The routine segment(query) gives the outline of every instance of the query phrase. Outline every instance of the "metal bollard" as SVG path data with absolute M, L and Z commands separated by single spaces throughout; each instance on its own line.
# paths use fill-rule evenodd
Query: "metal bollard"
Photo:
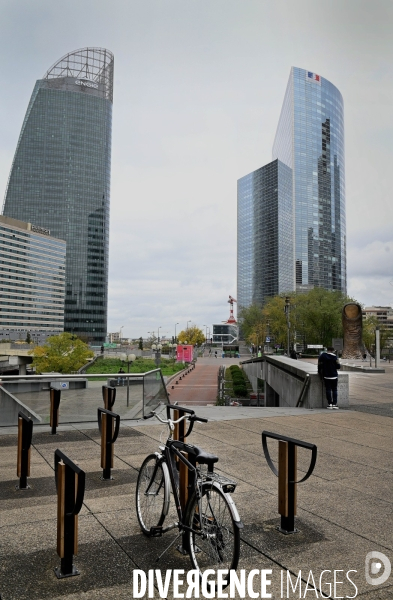
M 104 407 L 107 411 L 112 409 L 115 402 L 116 396 L 116 389 L 117 388 L 106 385 L 102 386 L 102 395 L 103 397 Z
M 59 424 L 59 408 L 61 396 L 61 390 L 50 387 L 50 425 L 52 429 L 50 434 L 55 435 L 56 433 L 56 429 Z
M 114 478 L 111 475 L 111 468 L 113 468 L 114 451 L 114 447 L 113 445 L 118 436 L 120 424 L 120 416 L 108 410 L 104 409 L 98 408 L 98 423 L 101 436 L 101 466 L 103 470 L 102 480 L 110 480 Z
M 16 489 L 21 490 L 26 490 L 31 487 L 27 484 L 27 479 L 30 475 L 30 459 L 33 424 L 32 420 L 21 412 L 18 412 L 18 438 L 17 461 L 17 475 L 19 478 L 19 487 L 17 484 Z
M 262 444 L 265 457 L 268 464 L 273 473 L 278 477 L 278 511 L 281 516 L 281 526 L 276 528 L 282 533 L 287 534 L 297 533 L 297 530 L 294 525 L 294 517 L 296 516 L 297 500 L 296 485 L 307 480 L 313 472 L 316 463 L 317 453 L 317 446 L 309 443 L 263 430 L 262 435 Z M 302 447 L 313 451 L 309 468 L 305 476 L 300 480 L 296 482 L 297 470 L 297 447 Z M 278 440 L 279 444 L 278 471 L 275 467 L 270 456 L 267 445 L 267 438 L 272 438 Z
M 58 497 L 57 522 L 57 552 L 61 560 L 61 566 L 54 569 L 57 579 L 79 575 L 79 572 L 73 564 L 73 555 L 78 553 L 78 515 L 81 509 L 83 503 L 85 487 L 85 473 L 62 452 L 56 449 L 54 456 L 55 464 L 55 478 Z

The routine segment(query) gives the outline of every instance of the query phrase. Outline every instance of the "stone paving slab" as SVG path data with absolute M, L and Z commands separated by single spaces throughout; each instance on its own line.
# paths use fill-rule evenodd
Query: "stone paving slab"
M 217 467 L 239 482 L 233 496 L 244 524 L 239 569 L 272 569 L 272 598 L 280 598 L 280 571 L 290 569 L 293 577 L 302 569 L 303 591 L 310 570 L 318 577 L 323 569 L 355 569 L 354 579 L 360 600 L 390 600 L 393 596 L 393 575 L 382 586 L 374 587 L 366 583 L 364 572 L 365 555 L 371 551 L 380 551 L 393 561 L 392 523 L 393 501 L 392 495 L 393 471 L 392 449 L 393 419 L 377 414 L 343 410 L 335 412 L 326 410 L 213 407 L 197 407 L 197 413 L 212 419 L 206 426 L 196 425 L 190 441 L 221 457 Z M 147 539 L 140 533 L 134 506 L 135 489 L 138 470 L 145 456 L 157 448 L 165 426 L 148 421 L 136 423 L 123 421 L 119 438 L 115 446 L 113 481 L 101 482 L 99 433 L 95 422 L 60 427 L 54 440 L 47 425 L 34 426 L 30 491 L 16 492 L 16 429 L 0 428 L 0 600 L 61 600 L 131 599 L 133 569 L 190 569 L 190 561 L 172 548 L 156 566 L 155 557 L 176 537 L 173 532 L 157 539 Z M 262 454 L 261 433 L 264 429 L 316 443 L 318 447 L 317 465 L 312 477 L 298 487 L 297 527 L 301 533 L 285 537 L 276 530 L 279 520 L 277 509 L 277 480 L 268 467 Z M 61 562 L 56 553 L 56 491 L 53 473 L 53 452 L 58 446 L 86 470 L 85 502 L 79 518 L 79 552 L 75 560 L 81 576 L 57 581 L 52 569 Z M 354 401 L 364 402 L 371 386 L 379 396 L 376 382 L 386 385 L 393 376 L 391 371 L 383 375 L 364 375 L 373 378 L 374 384 L 363 391 L 361 379 L 353 379 Z M 353 595 L 355 590 L 348 582 L 338 587 L 338 596 Z M 299 452 L 299 473 L 307 467 L 307 456 Z M 278 456 L 274 440 L 268 444 L 274 459 Z M 175 597 L 171 586 L 167 599 Z M 306 598 L 315 597 L 315 593 L 308 592 Z

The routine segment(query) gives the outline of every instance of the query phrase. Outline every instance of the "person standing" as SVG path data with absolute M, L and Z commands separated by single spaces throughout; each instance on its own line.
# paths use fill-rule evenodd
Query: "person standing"
M 328 404 L 327 409 L 338 409 L 337 403 L 338 397 L 337 391 L 338 381 L 338 371 L 341 367 L 338 359 L 334 352 L 334 347 L 328 347 L 326 352 L 321 353 L 318 359 L 318 372 L 320 376 L 324 380 L 326 392 L 326 396 Z

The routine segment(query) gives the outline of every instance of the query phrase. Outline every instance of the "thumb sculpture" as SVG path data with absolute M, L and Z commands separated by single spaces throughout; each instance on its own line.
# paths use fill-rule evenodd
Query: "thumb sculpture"
M 364 352 L 364 347 L 362 339 L 362 331 L 363 327 L 362 316 L 362 310 L 360 305 L 356 303 L 348 303 L 344 305 L 342 312 L 342 320 L 344 336 L 342 359 L 361 359 Z

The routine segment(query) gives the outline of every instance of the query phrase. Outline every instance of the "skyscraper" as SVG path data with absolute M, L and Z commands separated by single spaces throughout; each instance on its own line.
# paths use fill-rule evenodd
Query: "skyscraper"
M 55 63 L 35 85 L 25 116 L 11 169 L 3 209 L 4 215 L 50 229 L 52 235 L 67 242 L 66 263 L 65 330 L 84 336 L 92 341 L 101 342 L 106 338 L 107 320 L 110 179 L 114 57 L 108 50 L 99 48 L 83 48 L 67 54 Z
M 238 244 L 237 259 L 238 287 L 237 296 L 239 307 L 246 307 L 253 303 L 264 304 L 267 298 L 283 292 L 306 291 L 315 287 L 346 292 L 345 177 L 343 99 L 337 88 L 327 80 L 314 73 L 293 67 L 290 74 L 273 147 L 273 162 L 240 179 L 238 183 Z
M 296 291 L 311 289 L 315 286 L 346 293 L 346 245 L 344 127 L 343 100 L 340 91 L 332 84 L 320 75 L 292 66 L 273 147 L 273 159 L 279 159 L 292 169 L 293 183 L 293 197 L 295 221 L 295 253 Z
M 237 299 L 240 307 L 246 307 L 253 303 L 263 305 L 269 297 L 294 290 L 293 218 L 292 209 L 292 176 L 291 169 L 280 161 L 276 160 L 238 180 L 238 212 L 237 216 L 238 230 L 237 273 Z

